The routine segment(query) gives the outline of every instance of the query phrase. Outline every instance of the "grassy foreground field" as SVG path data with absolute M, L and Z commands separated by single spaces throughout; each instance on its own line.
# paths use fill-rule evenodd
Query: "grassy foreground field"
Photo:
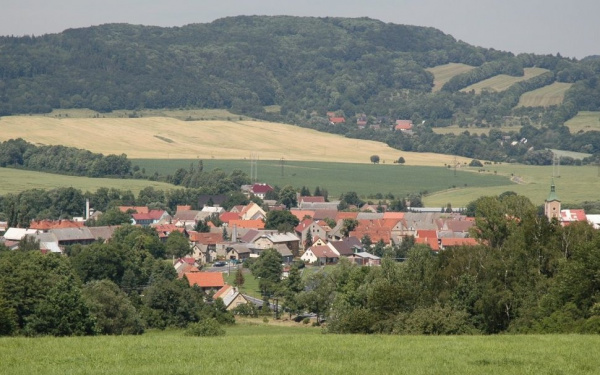
M 529 79 L 549 71 L 541 68 L 524 68 L 524 75 L 521 77 L 517 77 L 501 74 L 479 82 L 478 82 L 459 91 L 468 92 L 474 90 L 477 94 L 484 90 L 494 91 L 498 92 L 506 90 L 515 83 Z
M 497 195 L 507 191 L 513 191 L 529 198 L 535 205 L 541 205 L 548 196 L 553 173 L 553 166 L 531 166 L 511 164 L 486 166 L 487 173 L 494 174 L 494 170 L 499 175 L 509 176 L 514 175 L 516 182 L 509 185 L 480 188 L 476 187 L 468 187 L 460 189 L 453 189 L 429 195 L 423 199 L 427 206 L 442 206 L 449 202 L 455 207 L 462 206 L 482 195 Z M 596 166 L 561 166 L 555 173 L 561 176 L 554 178 L 558 197 L 564 203 L 578 203 L 588 200 L 600 200 L 600 177 Z
M 429 337 L 425 336 L 403 336 L 323 335 L 318 328 L 304 326 L 288 327 L 258 321 L 228 328 L 226 336 L 214 338 L 185 337 L 182 331 L 151 332 L 142 336 L 43 338 L 0 338 L 0 351 L 2 355 L 0 374 L 49 374 L 261 374 L 480 374 L 597 374 L 600 362 L 596 352 L 600 344 L 600 336 L 566 335 Z
M 131 158 L 166 159 L 248 159 L 252 153 L 265 160 L 290 160 L 369 163 L 371 155 L 379 155 L 381 159 L 390 162 L 402 155 L 409 165 L 442 165 L 453 161 L 455 156 L 427 153 L 411 153 L 395 150 L 380 142 L 353 139 L 290 125 L 255 121 L 183 121 L 169 117 L 121 118 L 61 118 L 37 116 L 12 116 L 0 118 L 0 141 L 20 137 L 32 143 L 71 146 L 105 154 L 126 154 Z M 470 160 L 458 157 L 460 162 Z
M 282 174 L 281 160 L 261 160 L 257 162 L 258 180 L 282 187 L 288 185 L 297 187 L 306 186 L 312 191 L 317 186 L 327 189 L 331 198 L 337 198 L 342 192 L 353 191 L 364 197 L 378 193 L 386 194 L 390 192 L 399 197 L 412 193 L 417 193 L 426 190 L 430 192 L 444 190 L 454 187 L 475 186 L 482 188 L 493 186 L 504 186 L 512 184 L 506 176 L 486 175 L 458 170 L 456 178 L 452 169 L 444 168 L 443 164 L 437 167 L 417 166 L 404 166 L 396 164 L 389 164 L 390 160 L 378 165 L 366 164 L 284 161 Z M 187 168 L 197 160 L 163 160 L 133 159 L 132 163 L 146 169 L 146 173 L 151 174 L 156 171 L 160 174 L 172 173 L 178 168 Z M 250 173 L 250 160 L 203 160 L 204 170 L 210 170 L 218 168 L 228 172 L 237 169 Z
M 62 187 L 71 187 L 85 191 L 95 192 L 99 187 L 114 188 L 124 190 L 130 190 L 136 195 L 141 190 L 146 187 L 151 186 L 157 189 L 166 190 L 174 188 L 174 185 L 158 182 L 143 180 L 120 179 L 98 178 L 93 178 L 70 176 L 5 168 L 0 168 L 0 195 L 11 193 L 16 193 L 30 189 L 50 189 Z

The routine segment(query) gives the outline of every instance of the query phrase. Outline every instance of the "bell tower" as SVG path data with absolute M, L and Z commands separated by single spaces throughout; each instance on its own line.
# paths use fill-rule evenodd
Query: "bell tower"
M 555 187 L 554 180 L 552 180 L 551 186 L 550 193 L 545 201 L 544 212 L 549 221 L 555 218 L 560 221 L 561 202 L 558 198 Z

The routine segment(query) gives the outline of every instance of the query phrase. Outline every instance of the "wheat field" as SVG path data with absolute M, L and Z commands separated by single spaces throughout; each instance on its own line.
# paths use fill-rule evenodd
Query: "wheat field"
M 0 118 L 0 141 L 19 137 L 36 144 L 72 146 L 104 154 L 127 154 L 130 158 L 153 159 L 248 159 L 253 153 L 262 160 L 284 160 L 370 163 L 370 155 L 378 155 L 383 160 L 396 160 L 400 156 L 404 157 L 407 165 L 442 166 L 447 163 L 454 163 L 454 156 L 430 153 L 413 153 L 396 150 L 380 142 L 351 139 L 336 135 L 290 125 L 257 121 L 184 121 L 167 117 L 121 118 L 57 118 L 41 116 L 12 116 Z M 457 157 L 458 162 L 467 162 L 471 159 Z
M 545 107 L 555 105 L 560 105 L 563 101 L 565 93 L 572 85 L 572 83 L 567 83 L 555 82 L 551 84 L 525 93 L 521 96 L 517 107 L 535 107 L 540 106 Z

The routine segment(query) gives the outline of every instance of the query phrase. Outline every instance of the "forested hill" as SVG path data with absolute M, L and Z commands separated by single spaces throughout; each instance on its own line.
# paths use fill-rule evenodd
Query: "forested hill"
M 471 46 L 433 28 L 389 24 L 370 19 L 241 16 L 217 20 L 211 23 L 169 28 L 114 24 L 67 30 L 61 33 L 34 37 L 0 37 L 0 115 L 47 112 L 55 108 L 89 108 L 102 112 L 118 109 L 199 107 L 206 108 L 225 108 L 238 113 L 341 133 L 356 137 L 380 139 L 395 147 L 420 151 L 424 146 L 381 134 L 371 135 L 356 131 L 355 115 L 365 113 L 370 125 L 382 119 L 412 119 L 416 124 L 424 121 L 429 126 L 444 126 L 454 123 L 477 126 L 500 126 L 506 117 L 523 117 L 537 125 L 560 126 L 580 110 L 600 110 L 600 59 L 570 60 L 559 56 L 510 53 Z M 548 108 L 516 108 L 521 94 L 548 85 L 554 82 L 573 83 L 562 105 Z M 522 77 L 527 67 L 544 68 L 547 72 L 514 85 L 502 92 L 467 93 L 459 91 L 474 83 L 499 74 Z M 475 68 L 451 78 L 439 91 L 432 92 L 434 76 L 425 69 L 448 63 L 461 63 Z M 326 111 L 335 111 L 348 119 L 346 125 L 333 129 L 328 127 Z M 563 148 L 575 150 L 586 145 L 572 145 L 570 140 Z M 456 150 L 443 150 L 470 156 L 459 146 Z M 439 146 L 430 139 L 426 145 Z M 266 112 L 264 106 L 277 105 Z M 499 159 L 492 154 L 480 156 Z M 598 152 L 593 146 L 588 152 Z

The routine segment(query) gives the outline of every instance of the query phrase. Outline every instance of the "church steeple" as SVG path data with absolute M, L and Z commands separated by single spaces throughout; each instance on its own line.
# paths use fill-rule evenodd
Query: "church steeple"
M 552 181 L 550 191 L 548 197 L 545 201 L 544 212 L 550 221 L 554 218 L 560 219 L 561 203 L 556 193 L 556 189 L 553 178 Z

